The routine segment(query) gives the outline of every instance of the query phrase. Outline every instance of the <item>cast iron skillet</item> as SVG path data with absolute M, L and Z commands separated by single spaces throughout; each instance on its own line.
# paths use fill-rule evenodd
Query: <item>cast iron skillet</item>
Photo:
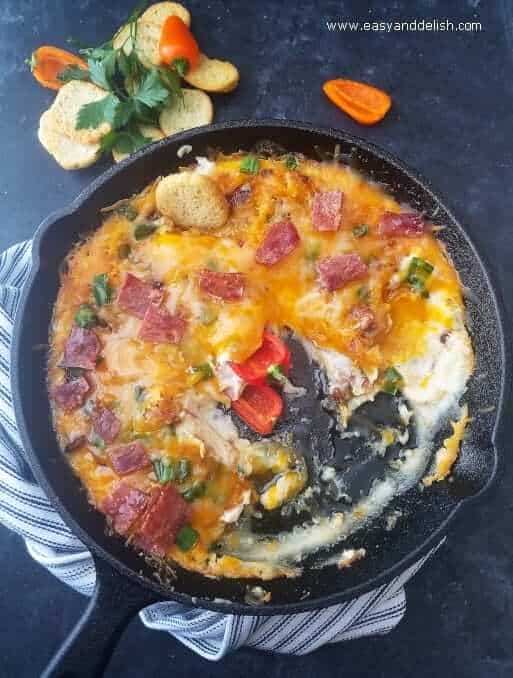
M 290 613 L 329 606 L 382 585 L 421 556 L 441 538 L 460 507 L 489 487 L 497 468 L 502 431 L 499 427 L 512 358 L 504 336 L 504 318 L 498 293 L 480 256 L 458 221 L 424 180 L 383 150 L 343 132 L 289 121 L 244 121 L 213 125 L 186 132 L 152 145 L 99 177 L 67 208 L 50 216 L 40 226 L 34 238 L 32 272 L 24 290 L 16 325 L 12 357 L 12 386 L 19 430 L 33 473 L 68 526 L 93 554 L 97 570 L 96 591 L 83 616 L 47 669 L 45 675 L 98 676 L 106 665 L 117 640 L 129 619 L 141 608 L 156 601 L 168 599 L 225 613 L 268 615 Z M 206 154 L 211 147 L 227 152 L 252 149 L 262 138 L 314 158 L 332 153 L 337 143 L 343 160 L 375 181 L 381 182 L 391 194 L 427 215 L 430 220 L 447 227 L 440 233 L 467 289 L 468 322 L 478 363 L 467 394 L 473 419 L 451 482 L 440 483 L 424 493 L 415 488 L 395 501 L 393 507 L 404 512 L 398 529 L 386 531 L 381 519 L 346 544 L 365 544 L 368 556 L 354 568 L 341 571 L 332 566 L 322 570 L 308 570 L 296 580 L 279 580 L 265 584 L 272 594 L 272 603 L 258 608 L 245 602 L 246 581 L 214 580 L 179 569 L 172 587 L 160 585 L 151 567 L 118 538 L 106 535 L 104 517 L 89 506 L 84 491 L 60 452 L 52 426 L 45 381 L 45 352 L 35 347 L 47 343 L 52 307 L 59 287 L 59 265 L 76 241 L 100 225 L 100 209 L 140 190 L 156 177 L 176 170 L 181 163 L 176 152 L 183 144 L 192 144 L 192 156 Z

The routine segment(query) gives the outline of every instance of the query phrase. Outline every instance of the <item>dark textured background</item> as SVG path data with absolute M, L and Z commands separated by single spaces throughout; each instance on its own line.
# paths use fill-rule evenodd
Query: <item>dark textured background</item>
M 189 0 L 195 33 L 207 54 L 232 59 L 241 69 L 241 84 L 235 92 L 215 99 L 217 120 L 251 117 L 276 117 L 302 120 L 343 128 L 384 146 L 426 175 L 443 194 L 494 267 L 511 314 L 513 238 L 513 141 L 513 29 L 511 0 L 488 2 L 473 0 L 449 3 L 438 0 L 363 3 L 358 1 L 232 2 Z M 108 676 L 204 676 L 332 676 L 389 678 L 445 676 L 505 678 L 513 675 L 513 471 L 507 462 L 496 486 L 483 503 L 469 508 L 455 526 L 446 545 L 408 587 L 408 612 L 400 627 L 388 636 L 324 648 L 304 658 L 272 656 L 244 650 L 215 665 L 204 662 L 164 633 L 150 632 L 135 618 L 117 649 Z M 63 45 L 69 34 L 95 44 L 107 38 L 131 8 L 130 1 L 0 0 L 0 250 L 32 234 L 38 223 L 54 209 L 71 200 L 103 167 L 67 174 L 38 145 L 36 131 L 39 117 L 54 95 L 36 85 L 22 62 L 40 43 Z M 20 539 L 0 527 L 0 677 L 36 676 L 77 618 L 86 601 L 62 585 L 30 560 Z M 384 123 L 374 128 L 361 128 L 327 102 L 320 88 L 324 80 L 338 75 L 369 81 L 393 93 L 394 107 Z M 325 26 L 325 19 L 402 19 L 423 18 L 482 21 L 481 33 L 329 33 Z

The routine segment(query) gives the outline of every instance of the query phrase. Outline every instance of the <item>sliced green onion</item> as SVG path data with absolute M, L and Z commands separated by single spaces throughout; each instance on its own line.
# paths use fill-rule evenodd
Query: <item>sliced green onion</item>
M 194 547 L 198 543 L 199 535 L 197 531 L 189 525 L 185 525 L 179 532 L 176 538 L 176 543 L 179 548 L 183 551 L 187 551 Z
M 87 304 L 81 304 L 75 316 L 75 323 L 80 327 L 84 328 L 88 328 L 93 326 L 97 324 L 98 320 L 97 316 L 93 308 Z
M 175 479 L 175 471 L 174 467 L 170 461 L 160 458 L 153 460 L 153 467 L 157 480 L 161 484 L 165 484 Z
M 240 171 L 244 173 L 253 174 L 257 174 L 259 170 L 260 163 L 258 158 L 254 155 L 250 154 L 243 159 L 240 164 Z
M 200 382 L 211 378 L 214 374 L 212 367 L 208 362 L 207 362 L 194 366 L 190 367 L 190 373 L 192 377 L 193 384 L 196 384 Z
M 286 382 L 287 378 L 285 375 L 281 366 L 277 364 L 273 364 L 267 369 L 267 373 L 269 377 L 280 383 Z
M 191 502 L 200 497 L 204 496 L 206 489 L 205 483 L 199 482 L 193 485 L 185 490 L 182 494 L 183 497 L 187 502 Z
M 363 301 L 368 301 L 370 297 L 370 290 L 367 286 L 363 285 L 365 286 L 360 286 L 357 290 L 357 297 Z
M 384 371 L 384 375 L 383 391 L 392 395 L 396 395 L 398 391 L 402 389 L 404 382 L 403 378 L 399 371 L 394 367 L 389 367 Z
M 146 238 L 153 234 L 157 229 L 157 225 L 145 222 L 143 222 L 136 225 L 134 231 L 134 236 L 136 240 L 141 240 Z
M 118 258 L 123 260 L 124 259 L 128 258 L 131 252 L 131 248 L 129 244 L 127 243 L 122 243 L 118 248 Z
M 412 287 L 416 291 L 423 297 L 426 298 L 430 295 L 426 287 L 426 282 L 435 268 L 428 262 L 418 257 L 413 257 L 409 265 L 406 278 L 407 281 Z
M 287 169 L 292 170 L 298 169 L 297 168 L 299 164 L 299 163 L 296 156 L 293 154 L 288 154 L 285 158 L 284 162 Z
M 132 221 L 138 216 L 138 212 L 132 205 L 128 204 L 124 204 L 115 209 L 116 213 L 127 218 L 128 220 Z
M 320 243 L 316 241 L 313 241 L 308 244 L 305 254 L 307 261 L 313 262 L 319 258 L 320 252 Z
M 176 466 L 175 473 L 176 479 L 180 482 L 186 479 L 190 475 L 191 469 L 191 464 L 190 460 L 186 459 L 180 459 Z
M 93 280 L 92 288 L 94 297 L 97 305 L 100 306 L 107 304 L 112 300 L 113 292 L 112 288 L 109 283 L 107 273 L 103 273 L 96 276 Z
M 368 225 L 364 224 L 362 224 L 357 226 L 353 227 L 352 232 L 354 236 L 358 238 L 363 237 L 368 234 L 369 230 L 369 229 Z

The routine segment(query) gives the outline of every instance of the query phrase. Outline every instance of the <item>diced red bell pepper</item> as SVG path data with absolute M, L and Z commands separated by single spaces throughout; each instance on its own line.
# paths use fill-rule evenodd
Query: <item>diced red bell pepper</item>
M 286 374 L 289 369 L 291 364 L 291 354 L 286 344 L 276 335 L 268 331 L 264 331 L 262 344 L 247 360 L 242 363 L 231 363 L 230 366 L 244 381 L 250 384 L 254 384 L 265 383 L 269 368 L 275 365 L 281 367 Z
M 232 401 L 232 407 L 241 419 L 253 430 L 262 435 L 266 435 L 270 434 L 277 420 L 283 412 L 283 402 L 279 393 L 271 387 L 265 384 L 248 384 L 239 399 Z

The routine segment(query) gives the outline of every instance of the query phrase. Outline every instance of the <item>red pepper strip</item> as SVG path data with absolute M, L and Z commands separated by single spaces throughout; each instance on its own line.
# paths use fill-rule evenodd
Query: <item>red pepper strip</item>
M 241 419 L 253 430 L 262 435 L 267 435 L 271 433 L 275 423 L 280 416 L 283 410 L 283 402 L 279 393 L 269 386 L 264 384 L 248 384 L 245 388 L 241 396 L 238 400 L 232 401 L 232 407 Z
M 273 366 L 280 366 L 285 373 L 290 369 L 291 359 L 290 352 L 286 344 L 276 335 L 268 331 L 264 331 L 262 343 L 260 347 L 247 360 L 242 363 L 231 363 L 231 367 L 242 379 L 248 383 L 255 384 L 265 382 L 269 368 Z

